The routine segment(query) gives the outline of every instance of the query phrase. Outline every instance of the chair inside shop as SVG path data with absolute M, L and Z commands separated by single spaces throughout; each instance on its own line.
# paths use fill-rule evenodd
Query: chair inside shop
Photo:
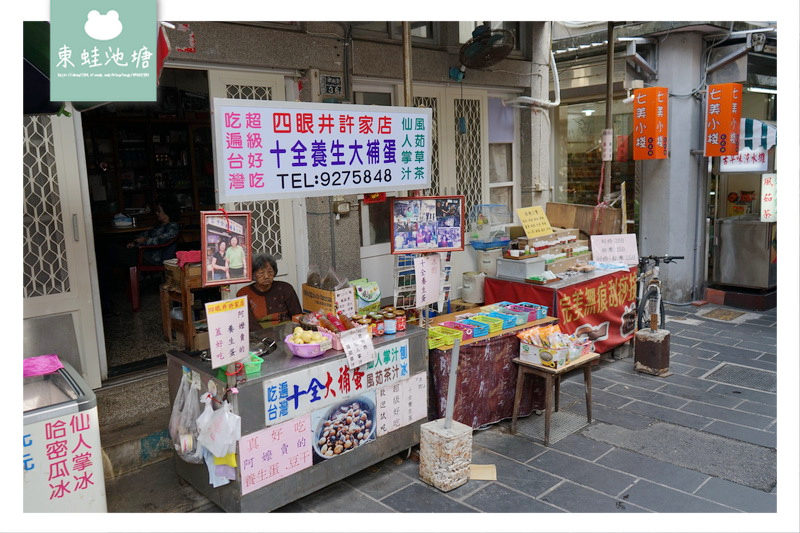
M 162 276 L 165 269 L 162 261 L 175 258 L 179 243 L 181 239 L 180 231 L 177 236 L 168 242 L 157 245 L 142 245 L 138 247 L 137 264 L 130 267 L 129 271 L 130 287 L 129 287 L 132 306 L 134 311 L 140 310 L 140 276 L 144 273 L 160 273 Z M 161 258 L 162 262 L 158 264 L 152 264 L 145 261 L 144 257 L 145 251 L 162 249 Z

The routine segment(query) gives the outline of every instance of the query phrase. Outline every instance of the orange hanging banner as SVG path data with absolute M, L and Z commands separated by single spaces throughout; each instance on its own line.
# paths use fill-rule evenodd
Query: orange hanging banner
M 707 92 L 705 118 L 705 156 L 709 157 L 718 156 L 729 156 L 738 154 L 738 139 L 740 126 L 742 97 L 742 85 L 738 83 L 726 83 L 707 86 Z
M 667 88 L 661 87 L 651 87 L 634 90 L 633 113 L 633 160 L 662 159 L 668 158 L 668 102 L 669 98 Z

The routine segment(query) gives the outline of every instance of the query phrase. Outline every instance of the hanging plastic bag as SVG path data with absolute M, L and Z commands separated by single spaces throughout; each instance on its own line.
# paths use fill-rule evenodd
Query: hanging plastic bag
M 199 390 L 199 383 L 193 383 L 190 372 L 183 372 L 180 385 L 174 402 L 169 425 L 170 436 L 178 456 L 186 462 L 198 464 L 203 462 L 202 453 L 199 447 L 198 435 L 199 431 L 196 422 L 200 408 L 200 404 L 198 396 Z
M 307 285 L 316 288 L 320 288 L 321 284 L 321 277 L 318 270 L 316 264 L 310 264 L 308 273 L 307 278 Z
M 331 267 L 330 267 L 326 276 L 321 282 L 320 288 L 324 290 L 328 290 L 332 291 L 341 289 L 347 286 L 349 282 L 347 278 L 342 277 Z
M 227 401 L 223 401 L 222 407 L 213 412 L 212 416 L 208 419 L 208 423 L 201 424 L 200 432 L 198 437 L 199 443 L 216 457 L 223 457 L 230 453 L 235 452 L 235 447 L 237 442 L 241 436 L 241 418 L 232 412 L 232 408 Z

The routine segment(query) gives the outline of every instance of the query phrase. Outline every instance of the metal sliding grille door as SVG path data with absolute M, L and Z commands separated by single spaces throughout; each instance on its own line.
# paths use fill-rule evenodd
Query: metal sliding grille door
M 432 116 L 431 139 L 432 146 L 431 153 L 431 167 L 430 171 L 431 179 L 431 184 L 430 188 L 423 191 L 423 195 L 440 195 L 440 173 L 439 126 L 439 100 L 434 97 L 414 97 L 414 107 L 423 107 L 432 109 Z
M 252 228 L 253 250 L 267 253 L 280 260 L 283 256 L 282 244 L 280 232 L 281 222 L 279 205 L 277 200 L 266 200 L 268 201 L 234 202 L 234 210 L 250 211 L 252 218 Z M 273 100 L 272 87 L 251 85 L 230 84 L 226 86 L 226 97 L 231 98 L 255 100 Z
M 23 225 L 23 296 L 27 298 L 65 293 L 70 292 L 70 280 L 68 270 L 62 208 L 58 182 L 51 116 L 24 116 L 23 182 L 24 186 Z
M 482 203 L 483 193 L 483 168 L 481 134 L 482 129 L 481 116 L 481 101 L 477 99 L 455 99 L 453 103 L 454 117 L 453 130 L 455 134 L 455 168 L 457 193 L 465 195 L 465 214 L 469 215 L 473 207 Z

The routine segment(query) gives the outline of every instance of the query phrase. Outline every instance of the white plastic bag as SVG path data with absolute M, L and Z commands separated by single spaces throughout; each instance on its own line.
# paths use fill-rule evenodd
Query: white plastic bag
M 199 430 L 196 423 L 200 407 L 198 396 L 199 384 L 193 383 L 189 372 L 183 372 L 180 385 L 174 402 L 169 425 L 170 436 L 177 454 L 186 462 L 198 464 L 204 462 L 198 440 Z
M 217 457 L 223 457 L 228 454 L 235 452 L 236 443 L 241 436 L 241 418 L 232 412 L 232 407 L 227 401 L 223 401 L 222 406 L 214 412 L 209 418 L 197 421 L 200 426 L 200 432 L 198 438 L 200 444 Z M 207 413 L 204 411 L 201 418 Z

